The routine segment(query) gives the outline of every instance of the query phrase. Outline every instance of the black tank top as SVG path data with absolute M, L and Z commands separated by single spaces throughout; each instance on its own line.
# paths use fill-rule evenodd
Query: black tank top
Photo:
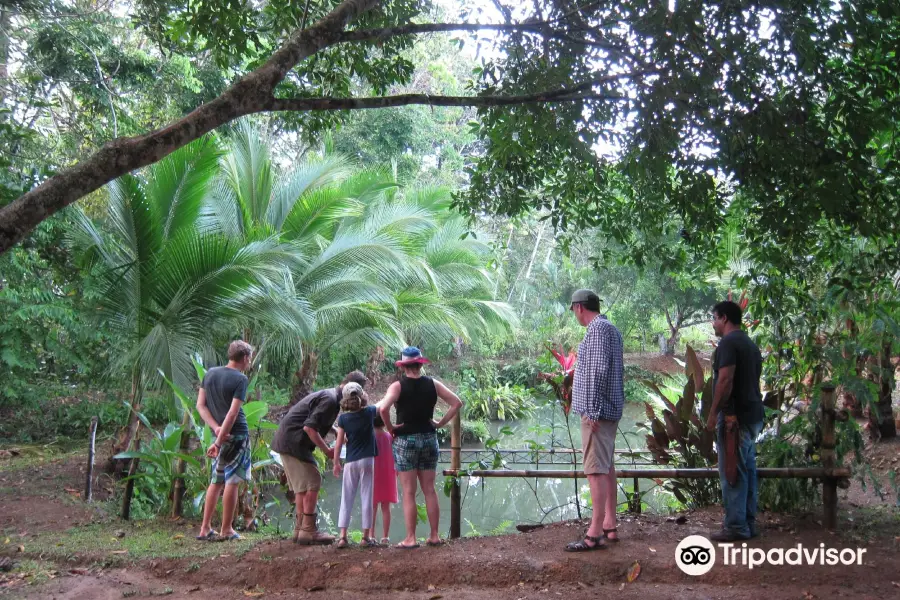
M 400 394 L 396 404 L 397 422 L 404 427 L 397 429 L 397 434 L 404 435 L 434 432 L 432 421 L 437 400 L 436 387 L 432 378 L 425 376 L 417 378 L 401 377 L 400 382 Z

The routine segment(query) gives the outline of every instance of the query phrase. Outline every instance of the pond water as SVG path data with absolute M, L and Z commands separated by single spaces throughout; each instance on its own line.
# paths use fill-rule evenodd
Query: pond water
M 579 498 L 582 516 L 590 516 L 588 484 L 584 479 L 574 479 L 530 478 L 472 478 L 462 480 L 462 533 L 488 534 L 512 529 L 516 524 L 558 521 L 577 518 L 576 494 Z M 527 449 L 530 440 L 548 448 L 570 449 L 564 415 L 559 407 L 548 404 L 536 410 L 530 418 L 514 422 L 491 423 L 491 434 L 500 438 L 499 449 Z M 638 433 L 635 423 L 645 417 L 642 405 L 626 404 L 616 442 L 616 449 L 645 450 L 644 435 Z M 324 478 L 322 495 L 319 502 L 319 516 L 335 526 L 340 504 L 341 482 L 329 471 Z M 444 477 L 439 473 L 450 465 L 442 462 L 438 467 L 437 488 L 441 508 L 440 529 L 442 535 L 448 535 L 450 522 L 450 499 L 444 492 Z M 391 539 L 397 541 L 403 536 L 403 520 L 402 509 L 399 504 L 392 507 Z M 530 464 L 518 463 L 506 465 L 513 470 L 538 469 L 568 470 L 573 467 L 562 464 Z M 651 492 L 644 497 L 644 510 L 663 511 L 665 506 L 660 495 Z M 576 414 L 570 417 L 572 439 L 576 448 L 581 448 L 579 421 Z M 620 481 L 618 495 L 621 510 L 625 509 L 626 497 L 622 486 L 631 491 L 631 481 Z M 358 500 L 350 528 L 355 531 L 360 528 Z M 429 535 L 427 523 L 419 523 L 416 534 L 420 537 Z M 617 465 L 632 465 L 630 458 L 617 456 Z M 284 518 L 279 523 L 285 530 L 292 527 L 291 518 Z M 641 489 L 649 488 L 654 483 L 642 479 Z M 478 444 L 463 443 L 464 449 L 482 447 Z M 425 502 L 420 491 L 417 502 Z M 380 538 L 381 524 L 378 516 L 378 534 Z M 280 492 L 274 496 L 284 498 Z

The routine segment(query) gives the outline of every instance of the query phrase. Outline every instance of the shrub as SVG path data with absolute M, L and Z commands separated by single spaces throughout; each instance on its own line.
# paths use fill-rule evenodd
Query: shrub
M 465 402 L 465 417 L 470 420 L 486 419 L 491 420 L 518 420 L 529 416 L 533 409 L 533 397 L 530 391 L 521 385 L 512 386 L 508 383 L 489 388 L 473 388 L 466 385 L 460 385 L 460 396 Z

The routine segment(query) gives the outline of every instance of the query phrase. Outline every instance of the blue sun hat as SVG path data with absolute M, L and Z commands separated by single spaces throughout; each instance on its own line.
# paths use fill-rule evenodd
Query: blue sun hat
M 421 351 L 416 347 L 408 346 L 401 351 L 401 360 L 395 361 L 395 366 L 400 367 L 414 365 L 421 365 L 430 364 L 429 360 L 423 356 Z

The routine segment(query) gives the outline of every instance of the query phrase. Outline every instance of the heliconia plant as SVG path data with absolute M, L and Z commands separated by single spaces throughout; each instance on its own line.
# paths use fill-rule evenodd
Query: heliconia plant
M 552 387 L 559 402 L 563 409 L 565 416 L 568 417 L 571 408 L 573 379 L 574 379 L 575 364 L 577 360 L 577 354 L 571 350 L 566 354 L 562 347 L 556 350 L 548 346 L 548 350 L 554 357 L 560 365 L 560 371 L 553 373 L 540 373 L 540 379 L 547 382 Z

